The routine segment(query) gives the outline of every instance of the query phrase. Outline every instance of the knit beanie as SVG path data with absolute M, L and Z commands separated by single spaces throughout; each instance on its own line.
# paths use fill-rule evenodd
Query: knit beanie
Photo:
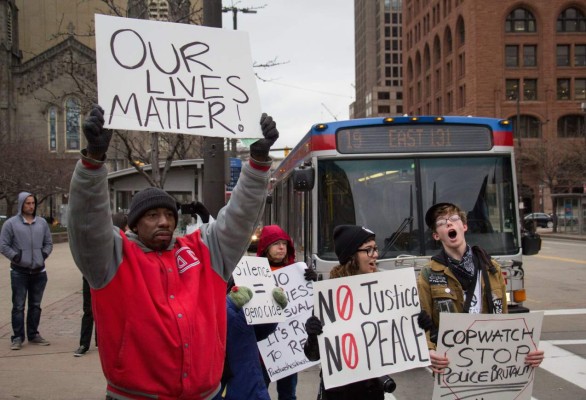
M 177 201 L 167 193 L 161 189 L 153 187 L 149 187 L 135 194 L 132 199 L 128 214 L 128 226 L 131 230 L 135 227 L 141 217 L 149 210 L 159 208 L 165 208 L 170 210 L 174 213 L 175 221 L 178 221 Z
M 335 227 L 333 232 L 334 238 L 335 252 L 341 265 L 349 261 L 363 243 L 375 238 L 374 232 L 364 227 L 353 225 L 340 225 Z

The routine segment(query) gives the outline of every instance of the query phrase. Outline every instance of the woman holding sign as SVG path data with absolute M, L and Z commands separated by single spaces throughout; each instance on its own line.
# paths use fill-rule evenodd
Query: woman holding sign
M 418 321 L 422 329 L 427 331 L 428 345 L 430 350 L 431 368 L 435 373 L 443 373 L 449 362 L 447 357 L 435 352 L 441 312 L 481 314 L 500 314 L 507 313 L 506 285 L 499 264 L 495 261 L 482 249 L 477 246 L 470 247 L 466 242 L 465 233 L 468 229 L 466 213 L 452 203 L 438 203 L 429 208 L 425 216 L 425 222 L 432 231 L 433 239 L 441 241 L 443 247 L 439 254 L 432 257 L 430 264 L 422 269 L 418 278 L 418 288 L 422 311 Z M 544 351 L 532 350 L 527 355 L 524 363 L 538 368 L 544 357 Z
M 276 270 L 295 263 L 295 251 L 292 239 L 282 228 L 277 225 L 266 225 L 262 230 L 257 249 L 257 257 L 267 257 L 272 271 Z M 296 388 L 298 379 L 297 372 L 277 380 L 277 386 L 278 400 L 296 400 Z M 308 282 L 317 280 L 317 274 L 313 269 L 309 268 L 305 272 L 305 278 Z M 265 382 L 268 388 L 270 381 L 269 375 L 263 364 L 263 371 Z
M 330 271 L 330 278 L 338 278 L 377 272 L 378 248 L 376 244 L 374 232 L 364 227 L 352 225 L 339 225 L 333 231 L 335 251 L 340 263 Z M 368 400 L 384 400 L 385 392 L 392 393 L 396 387 L 394 381 L 388 375 L 380 378 L 373 378 L 326 390 L 324 387 L 323 378 L 321 378 L 318 399 L 323 400 L 353 400 L 357 399 Z M 320 360 L 318 337 L 322 332 L 322 323 L 317 317 L 313 316 L 306 321 L 306 329 L 308 338 L 304 346 L 304 351 L 307 358 L 312 361 Z

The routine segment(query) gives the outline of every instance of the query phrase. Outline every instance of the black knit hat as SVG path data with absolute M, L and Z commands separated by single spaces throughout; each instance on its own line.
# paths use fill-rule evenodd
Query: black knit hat
M 364 227 L 353 225 L 340 225 L 335 227 L 333 232 L 334 238 L 335 252 L 341 265 L 349 261 L 363 243 L 375 238 L 374 232 Z
M 171 210 L 174 214 L 176 223 L 178 219 L 177 203 L 175 199 L 163 190 L 153 187 L 149 187 L 135 194 L 132 199 L 128 214 L 128 226 L 131 230 L 135 227 L 141 217 L 149 210 L 159 208 L 165 208 Z
M 438 209 L 443 208 L 453 208 L 458 209 L 458 207 L 452 203 L 442 202 L 443 203 L 438 203 L 431 206 L 427 211 L 425 215 L 425 221 L 427 226 L 433 231 L 435 227 L 435 219 L 434 215 Z

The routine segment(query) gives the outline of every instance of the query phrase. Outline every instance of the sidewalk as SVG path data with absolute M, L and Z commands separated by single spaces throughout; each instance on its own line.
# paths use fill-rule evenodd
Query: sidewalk
M 537 232 L 543 239 L 552 238 L 556 239 L 573 240 L 586 241 L 586 235 L 579 235 L 578 233 L 552 232 L 553 228 L 537 228 Z
M 54 244 L 54 251 L 47 260 L 48 282 L 43 301 L 43 310 L 39 330 L 44 337 L 51 342 L 51 346 L 41 346 L 29 345 L 27 341 L 19 351 L 10 350 L 11 324 L 11 296 L 9 264 L 5 257 L 0 257 L 0 400 L 104 400 L 106 383 L 102 372 L 97 348 L 92 345 L 90 350 L 84 357 L 74 357 L 73 353 L 79 345 L 79 335 L 82 313 L 82 281 L 81 274 L 74 265 L 67 243 Z M 297 391 L 298 399 L 315 399 L 319 381 L 319 367 L 315 366 L 300 373 Z M 275 383 L 270 385 L 270 394 L 272 398 L 277 399 Z

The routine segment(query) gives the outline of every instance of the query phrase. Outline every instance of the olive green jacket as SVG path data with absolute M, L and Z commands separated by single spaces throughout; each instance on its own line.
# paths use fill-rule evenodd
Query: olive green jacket
M 447 312 L 462 313 L 464 309 L 464 291 L 460 283 L 450 269 L 440 261 L 442 257 L 433 257 L 430 263 L 420 271 L 417 282 L 421 309 L 431 316 L 435 327 L 439 329 L 440 317 L 440 311 Z M 492 266 L 482 265 L 486 268 L 492 294 L 494 313 L 507 313 L 506 285 L 499 264 L 491 259 Z M 486 286 L 480 270 L 481 278 L 482 313 L 488 313 L 489 308 L 485 291 Z M 429 349 L 435 350 L 436 346 L 430 339 L 430 333 L 426 332 Z

